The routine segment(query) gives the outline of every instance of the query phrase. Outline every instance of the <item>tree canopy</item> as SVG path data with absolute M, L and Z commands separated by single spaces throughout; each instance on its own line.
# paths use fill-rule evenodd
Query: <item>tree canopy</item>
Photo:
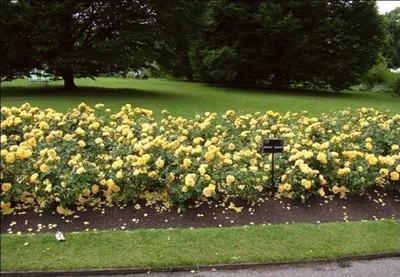
M 215 83 L 271 84 L 277 87 L 299 84 L 306 86 L 329 87 L 339 91 L 353 84 L 375 64 L 384 40 L 384 25 L 388 32 L 386 44 L 392 46 L 382 52 L 392 66 L 399 66 L 398 10 L 386 15 L 386 26 L 378 14 L 375 1 L 361 0 L 320 1 L 236 0 L 191 1 L 177 0 L 172 1 L 150 0 L 57 0 L 53 1 L 39 0 L 2 0 L 1 5 L 1 52 L 2 62 L 0 66 L 1 80 L 9 80 L 25 75 L 33 68 L 44 69 L 64 79 L 65 88 L 75 88 L 74 77 L 95 77 L 99 75 L 137 69 L 154 60 L 167 72 L 175 76 Z
M 338 90 L 348 87 L 367 71 L 375 62 L 380 49 L 383 36 L 380 17 L 374 1 L 321 1 L 317 0 L 303 1 L 275 1 L 216 0 L 209 3 L 204 19 L 200 38 L 194 43 L 191 53 L 192 64 L 197 78 L 210 82 L 233 83 L 270 83 L 275 86 L 280 87 L 293 83 L 300 83 L 308 85 L 328 86 Z
M 392 68 L 396 68 L 396 69 L 400 67 L 400 7 L 390 12 L 385 14 L 384 17 L 386 39 L 386 43 L 383 49 L 383 54 L 387 61 L 389 67 Z
M 15 1 L 7 0 L 1 2 L 2 15 L 1 22 L 1 56 L 6 58 L 1 64 L 1 79 L 10 79 L 24 75 L 32 68 L 44 69 L 64 79 L 66 88 L 75 88 L 74 77 L 94 77 L 104 73 L 113 73 L 130 69 L 136 69 L 144 65 L 146 61 L 152 61 L 159 58 L 159 54 L 175 41 L 173 37 L 167 39 L 166 36 L 171 34 L 170 27 L 187 13 L 190 14 L 193 5 L 184 1 L 129 0 L 107 1 L 92 1 L 70 0 L 49 1 L 41 0 L 21 0 Z

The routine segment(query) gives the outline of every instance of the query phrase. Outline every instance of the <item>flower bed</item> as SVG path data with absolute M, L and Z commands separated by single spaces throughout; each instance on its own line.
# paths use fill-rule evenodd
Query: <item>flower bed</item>
M 93 109 L 82 103 L 78 107 L 63 114 L 50 109 L 44 110 L 25 104 L 18 108 L 1 108 L 1 208 L 3 214 L 12 213 L 15 203 L 44 206 L 56 202 L 59 214 L 70 214 L 69 205 L 94 205 L 105 202 L 113 203 L 144 198 L 150 201 L 157 199 L 169 205 L 181 206 L 187 201 L 212 199 L 223 202 L 233 199 L 253 201 L 266 192 L 273 192 L 278 197 L 307 198 L 314 194 L 323 197 L 334 195 L 342 197 L 349 193 L 358 194 L 377 186 L 400 191 L 400 115 L 363 108 L 357 111 L 347 110 L 317 118 L 309 118 L 306 112 L 281 114 L 271 111 L 253 114 L 238 114 L 231 110 L 219 117 L 214 113 L 206 113 L 191 119 L 170 116 L 167 111 L 163 111 L 161 123 L 155 121 L 150 110 L 135 108 L 125 104 L 118 113 L 113 114 L 100 103 Z M 283 138 L 285 142 L 284 152 L 276 155 L 275 167 L 276 181 L 274 185 L 270 182 L 271 155 L 260 153 L 263 138 Z

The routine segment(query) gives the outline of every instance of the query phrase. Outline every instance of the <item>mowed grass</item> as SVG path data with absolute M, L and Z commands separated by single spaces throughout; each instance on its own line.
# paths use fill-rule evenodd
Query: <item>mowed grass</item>
M 345 91 L 339 93 L 326 91 L 305 91 L 297 90 L 275 91 L 264 89 L 239 88 L 219 87 L 200 83 L 159 79 L 139 80 L 111 78 L 97 78 L 96 80 L 86 79 L 76 79 L 76 83 L 80 89 L 76 91 L 64 91 L 60 90 L 63 81 L 53 82 L 47 87 L 39 85 L 28 85 L 26 80 L 17 80 L 1 83 L 1 96 L 2 106 L 19 106 L 24 103 L 28 102 L 41 108 L 53 108 L 60 112 L 64 112 L 84 102 L 92 106 L 97 103 L 104 103 L 114 111 L 127 103 L 135 107 L 141 107 L 153 110 L 157 119 L 162 110 L 166 109 L 174 116 L 192 117 L 197 113 L 211 112 L 224 113 L 229 109 L 251 113 L 271 110 L 283 113 L 288 111 L 299 112 L 307 109 L 312 116 L 318 116 L 331 110 L 337 110 L 349 108 L 371 107 L 382 111 L 389 110 L 400 114 L 400 98 L 393 97 L 386 95 L 367 92 Z
M 112 231 L 72 233 L 65 234 L 67 242 L 57 242 L 53 234 L 19 235 L 1 235 L 1 271 L 54 270 L 85 269 L 94 268 L 138 268 L 211 265 L 227 263 L 301 261 L 335 258 L 344 256 L 396 252 L 400 251 L 400 221 L 390 221 L 340 223 L 279 225 L 226 228 L 217 228 L 158 230 Z

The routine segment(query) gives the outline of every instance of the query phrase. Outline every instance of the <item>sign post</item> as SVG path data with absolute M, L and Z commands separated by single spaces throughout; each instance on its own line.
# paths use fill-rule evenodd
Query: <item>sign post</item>
M 272 160 L 271 177 L 271 181 L 273 187 L 274 185 L 274 154 L 283 152 L 284 148 L 284 143 L 283 139 L 265 139 L 264 138 L 263 143 L 262 153 L 272 153 Z

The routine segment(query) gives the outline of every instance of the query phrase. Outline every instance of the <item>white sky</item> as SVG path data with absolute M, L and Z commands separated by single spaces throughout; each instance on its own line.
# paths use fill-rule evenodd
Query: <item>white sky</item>
M 400 1 L 377 1 L 377 2 L 379 13 L 383 14 L 392 10 L 400 6 Z

